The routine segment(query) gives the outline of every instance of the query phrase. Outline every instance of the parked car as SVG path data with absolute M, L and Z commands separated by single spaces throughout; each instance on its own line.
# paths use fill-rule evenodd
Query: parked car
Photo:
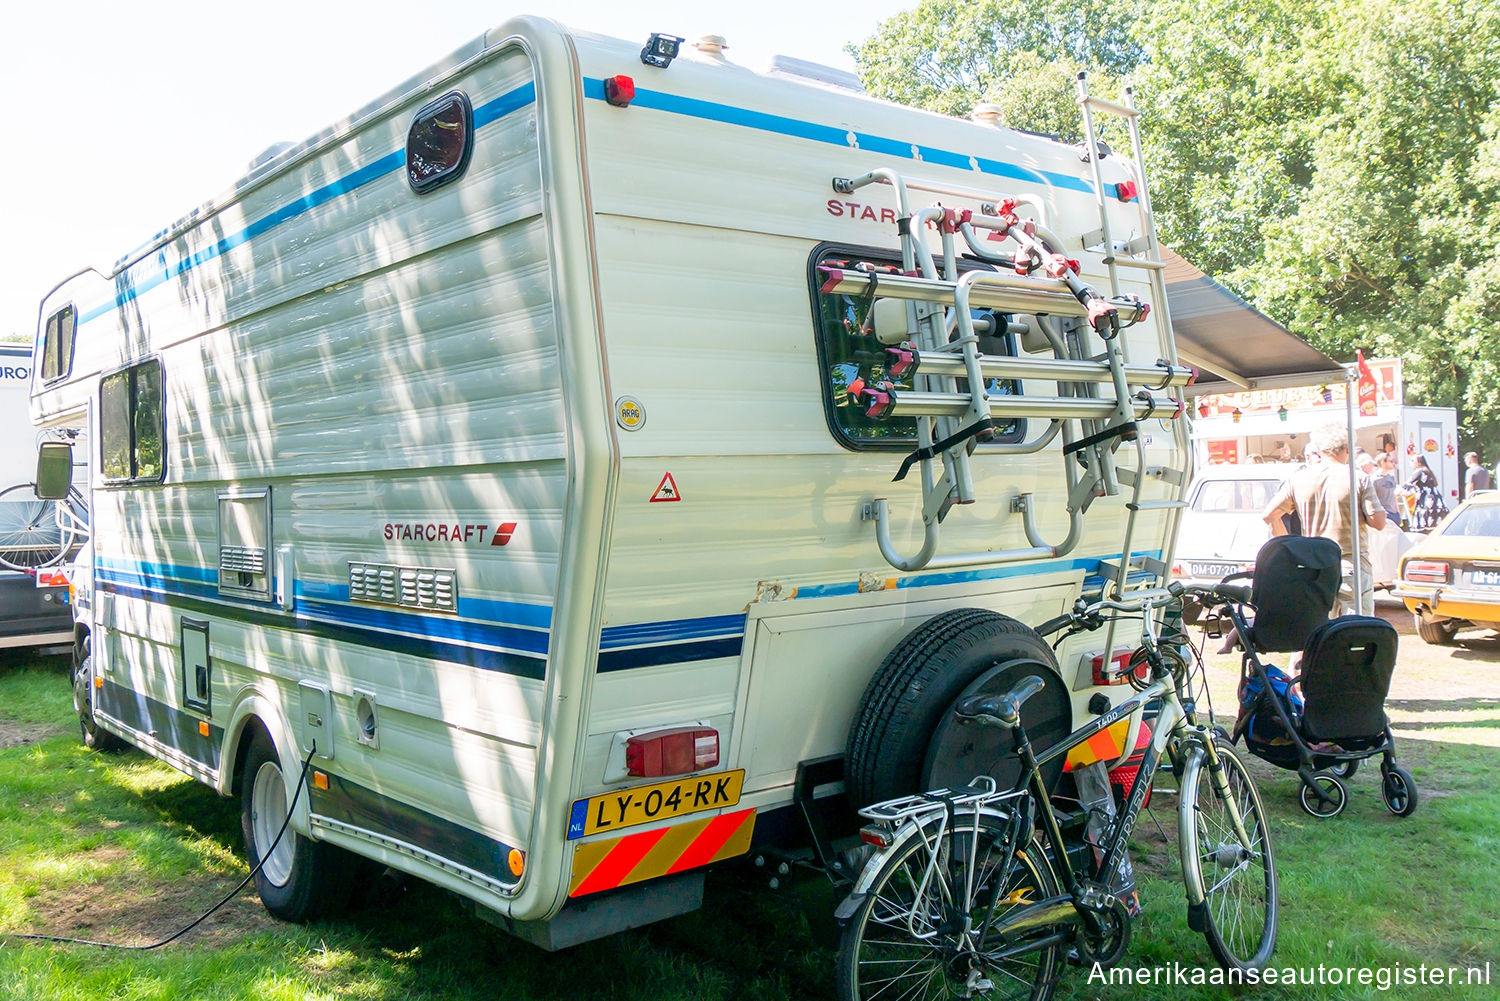
M 1299 468 L 1295 463 L 1256 464 L 1207 466 L 1199 471 L 1188 491 L 1188 507 L 1183 513 L 1172 571 L 1173 578 L 1189 584 L 1214 584 L 1230 574 L 1252 568 L 1256 554 L 1271 534 L 1261 515 L 1284 482 Z
M 1459 505 L 1401 559 L 1395 593 L 1414 615 L 1416 630 L 1424 641 L 1435 644 L 1450 644 L 1459 628 L 1470 625 L 1500 629 L 1500 491 L 1483 491 L 1472 496 Z

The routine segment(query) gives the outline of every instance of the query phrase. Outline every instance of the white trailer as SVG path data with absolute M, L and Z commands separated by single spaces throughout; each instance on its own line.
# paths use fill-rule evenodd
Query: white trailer
M 52 512 L 55 502 L 39 500 L 30 486 L 36 472 L 36 433 L 31 424 L 28 403 L 33 358 L 30 344 L 0 344 L 0 560 L 0 628 L 0 648 L 64 644 L 72 642 L 73 626 L 66 581 L 56 569 L 44 567 L 39 575 L 35 566 L 59 555 L 64 535 Z
M 1175 362 L 1140 156 L 1100 155 L 984 122 L 947 119 L 783 73 L 761 75 L 661 37 L 645 48 L 523 17 L 494 30 L 327 131 L 275 155 L 114 267 L 68 280 L 43 302 L 42 345 L 77 326 L 68 369 L 32 383 L 37 423 L 91 428 L 94 592 L 83 631 L 85 720 L 241 800 L 259 891 L 274 914 L 300 920 L 332 907 L 358 858 L 395 867 L 456 891 L 490 920 L 552 948 L 696 907 L 704 865 L 794 837 L 793 806 L 871 799 L 970 777 L 1000 753 L 946 723 L 953 699 L 1041 672 L 1048 688 L 1026 704 L 1034 741 L 1063 733 L 1120 691 L 1111 656 L 1136 644 L 1122 631 L 1075 637 L 1053 653 L 1029 627 L 1066 610 L 1083 592 L 1159 585 L 1190 461 L 1175 391 L 1191 374 Z M 266 851 L 292 801 L 292 836 Z M 1091 114 L 1135 111 L 1084 96 Z

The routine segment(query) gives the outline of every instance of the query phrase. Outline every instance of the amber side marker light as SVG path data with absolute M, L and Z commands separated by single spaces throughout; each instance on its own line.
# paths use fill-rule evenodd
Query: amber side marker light
M 524 854 L 518 849 L 511 849 L 508 854 L 507 860 L 509 869 L 513 876 L 519 877 L 524 873 Z

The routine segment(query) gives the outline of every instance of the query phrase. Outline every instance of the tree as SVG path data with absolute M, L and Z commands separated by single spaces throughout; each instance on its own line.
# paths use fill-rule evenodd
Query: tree
M 1264 311 L 1336 358 L 1351 359 L 1355 348 L 1405 358 L 1410 401 L 1457 406 L 1469 444 L 1500 446 L 1500 340 L 1490 329 L 1500 310 L 1500 8 L 1490 0 L 1163 0 L 1149 4 L 1088 2 L 1063 10 L 926 0 L 913 11 L 886 21 L 873 38 L 852 50 L 871 93 L 951 113 L 966 113 L 979 98 L 999 102 L 1012 125 L 1076 139 L 1071 77 L 1080 68 L 1130 81 L 1145 112 L 1142 121 L 1159 227 L 1166 242 Z M 1109 85 L 1096 77 L 1090 84 L 1097 94 Z

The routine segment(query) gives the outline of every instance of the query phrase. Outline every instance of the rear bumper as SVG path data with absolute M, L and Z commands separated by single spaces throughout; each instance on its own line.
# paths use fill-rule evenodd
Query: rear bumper
M 1500 594 L 1476 592 L 1470 589 L 1458 588 L 1448 585 L 1415 585 L 1402 582 L 1396 585 L 1392 592 L 1395 597 L 1401 598 L 1410 612 L 1440 619 L 1462 619 L 1479 622 L 1500 622 Z
M 7 573 L 0 576 L 0 648 L 71 643 L 73 634 L 72 608 L 66 603 L 68 590 L 64 587 L 37 588 L 32 578 L 21 574 Z

